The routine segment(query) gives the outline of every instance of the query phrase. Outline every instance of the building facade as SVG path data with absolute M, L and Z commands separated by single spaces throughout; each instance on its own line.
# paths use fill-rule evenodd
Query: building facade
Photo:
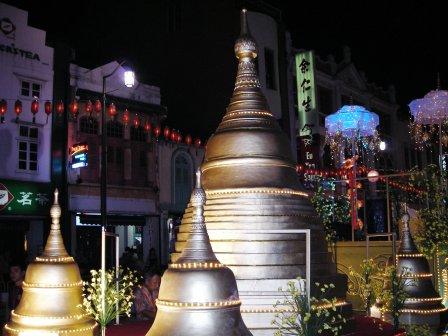
M 53 48 L 46 45 L 46 32 L 28 25 L 28 12 L 0 3 L 0 93 L 2 121 L 0 129 L 0 254 L 6 262 L 14 258 L 31 260 L 43 249 L 44 235 L 49 224 L 47 219 L 51 196 L 51 143 L 52 121 L 44 111 L 46 101 L 51 102 L 53 97 Z
M 331 55 L 325 60 L 316 55 L 312 56 L 314 60 L 314 81 L 310 90 L 314 91 L 313 107 L 309 112 L 300 112 L 304 108 L 302 98 L 298 99 L 298 92 L 302 89 L 297 81 L 297 72 L 300 72 L 300 65 L 295 64 L 296 60 L 304 60 L 300 57 L 295 59 L 295 54 L 304 55 L 303 51 L 296 50 L 290 59 L 294 62 L 293 73 L 294 79 L 292 98 L 295 102 L 295 114 L 298 138 L 297 143 L 298 163 L 310 168 L 328 168 L 335 165 L 331 157 L 329 148 L 325 146 L 325 117 L 335 112 L 344 105 L 351 104 L 360 105 L 375 113 L 379 116 L 379 133 L 381 140 L 386 141 L 386 149 L 378 153 L 376 160 L 370 160 L 371 168 L 375 168 L 387 170 L 398 170 L 407 168 L 407 157 L 413 153 L 408 130 L 408 120 L 399 114 L 399 106 L 396 101 L 395 89 L 392 85 L 386 90 L 368 81 L 365 73 L 357 69 L 351 58 L 349 47 L 344 47 L 342 60 L 338 61 Z M 312 145 L 307 141 L 312 134 Z M 304 134 L 309 127 L 309 134 Z M 308 128 L 306 124 L 305 117 L 308 121 Z
M 154 262 L 154 253 L 159 263 L 165 264 L 167 257 L 169 227 L 172 210 L 183 209 L 186 205 L 193 183 L 193 173 L 202 157 L 202 149 L 193 148 L 192 139 L 188 145 L 178 139 L 170 137 L 165 138 L 161 126 L 165 125 L 167 110 L 161 103 L 160 88 L 138 82 L 131 88 L 125 87 L 123 83 L 124 68 L 115 61 L 91 70 L 70 63 L 70 85 L 69 90 L 72 96 L 72 102 L 68 107 L 68 119 L 66 156 L 67 160 L 68 205 L 71 228 L 71 248 L 80 265 L 99 266 L 100 236 L 101 221 L 100 212 L 100 186 L 101 116 L 95 109 L 98 103 L 102 105 L 102 78 L 118 69 L 106 82 L 107 98 L 106 102 L 107 116 L 106 122 L 107 138 L 107 201 L 108 223 L 111 231 L 120 236 L 120 256 L 128 248 L 133 249 L 140 265 Z M 73 109 L 73 100 L 79 104 L 76 114 Z

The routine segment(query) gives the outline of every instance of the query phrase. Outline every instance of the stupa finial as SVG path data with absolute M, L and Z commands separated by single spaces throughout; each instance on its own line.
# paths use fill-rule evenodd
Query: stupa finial
M 240 19 L 241 30 L 240 35 L 236 42 L 234 47 L 236 56 L 238 59 L 249 58 L 254 59 L 257 57 L 258 51 L 255 40 L 253 38 L 250 34 L 247 18 L 247 10 L 242 8 Z
M 405 203 L 402 205 L 404 214 L 403 213 L 402 219 L 403 223 L 402 234 L 401 244 L 399 250 L 400 253 L 418 253 L 418 250 L 415 244 L 411 234 L 409 225 L 410 217 L 407 208 L 407 204 Z
M 52 219 L 52 223 L 50 233 L 42 256 L 49 257 L 67 257 L 68 255 L 64 245 L 63 240 L 60 229 L 61 208 L 59 204 L 59 193 L 58 189 L 55 189 L 54 194 L 54 202 L 50 210 L 50 215 Z

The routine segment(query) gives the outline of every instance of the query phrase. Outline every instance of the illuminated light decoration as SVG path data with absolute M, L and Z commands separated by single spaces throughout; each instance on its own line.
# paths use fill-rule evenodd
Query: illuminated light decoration
M 351 149 L 352 152 L 359 153 L 363 151 L 372 152 L 376 152 L 379 146 L 379 138 L 376 129 L 379 124 L 379 118 L 377 114 L 369 111 L 362 106 L 354 105 L 344 105 L 341 109 L 325 118 L 326 136 L 326 143 L 331 147 L 333 158 L 341 152 L 342 148 Z
M 4 123 L 4 115 L 6 114 L 7 108 L 7 104 L 6 100 L 2 99 L 0 102 L 0 123 Z
M 46 101 L 44 105 L 44 111 L 46 115 L 46 123 L 48 123 L 48 118 L 49 116 L 52 112 L 52 105 L 50 101 Z
M 413 302 L 427 302 L 442 301 L 442 299 L 441 297 L 431 298 L 415 298 L 409 297 L 411 298 L 406 298 L 406 301 Z
M 202 143 L 200 138 L 196 138 L 194 142 L 194 144 L 195 148 L 199 148 L 200 147 Z
M 333 307 L 339 307 L 344 306 L 350 304 L 344 300 L 338 300 L 337 302 L 333 303 L 317 304 L 314 310 L 327 309 L 329 309 Z
M 18 121 L 19 117 L 19 116 L 22 112 L 22 102 L 20 100 L 16 100 L 15 103 L 14 107 L 14 111 L 16 115 L 16 121 Z
M 37 99 L 34 99 L 31 103 L 31 112 L 33 115 L 33 117 L 32 122 L 35 123 L 35 117 L 39 110 L 39 103 Z
M 386 142 L 384 141 L 380 141 L 379 145 L 379 149 L 382 151 L 386 150 Z
M 414 121 L 410 123 L 410 133 L 416 144 L 416 147 L 421 150 L 426 146 L 431 146 L 437 132 L 439 135 L 438 141 L 442 142 L 445 147 L 448 143 L 442 141 L 443 136 L 447 134 L 448 104 L 448 91 L 439 89 L 431 91 L 422 98 L 413 100 L 409 105 L 410 111 Z
M 54 330 L 50 332 L 45 330 L 35 329 L 32 331 L 25 330 L 13 328 L 8 325 L 5 325 L 5 330 L 20 336 L 53 336 L 66 335 L 83 332 L 92 331 L 98 327 L 98 325 L 95 321 L 95 324 L 91 326 L 83 328 L 80 328 L 68 330 Z
M 157 140 L 160 135 L 161 131 L 160 125 L 158 125 L 154 127 L 153 131 L 154 135 L 156 138 Z
M 79 104 L 77 100 L 75 98 L 69 105 L 69 110 L 71 115 L 73 119 L 76 119 L 79 111 Z
M 218 301 L 216 302 L 179 302 L 165 301 L 157 299 L 156 302 L 158 306 L 167 306 L 171 307 L 188 308 L 202 307 L 207 308 L 219 307 L 230 306 L 236 306 L 241 305 L 241 301 L 239 300 Z
M 401 253 L 396 255 L 397 258 L 411 258 L 424 257 L 424 254 L 420 253 Z
M 128 70 L 124 72 L 124 83 L 126 87 L 130 88 L 134 86 L 135 82 L 135 75 L 134 71 Z
M 420 274 L 410 274 L 402 277 L 405 278 L 431 278 L 432 276 L 432 274 L 430 273 L 420 273 L 422 274 L 418 273 Z
M 173 143 L 174 142 L 177 140 L 177 132 L 174 130 L 171 131 L 170 139 Z
M 81 143 L 71 146 L 70 151 L 70 158 L 71 158 L 70 162 L 71 168 L 76 169 L 74 168 L 79 168 L 88 166 L 88 152 L 89 148 L 87 143 Z
M 123 113 L 122 117 L 122 121 L 125 126 L 127 126 L 130 120 L 130 113 L 128 109 L 126 108 Z
M 374 170 L 372 170 L 367 174 L 368 180 L 369 182 L 374 183 L 378 181 L 379 179 L 379 175 L 378 171 Z
M 163 132 L 164 137 L 166 141 L 168 141 L 170 137 L 171 132 L 168 126 L 165 126 Z
M 226 267 L 224 265 L 220 263 L 206 262 L 194 262 L 192 263 L 174 263 L 169 265 L 170 268 L 183 269 L 213 269 Z
M 78 281 L 80 282 L 70 283 L 53 284 L 37 283 L 29 283 L 23 282 L 23 287 L 36 288 L 34 287 L 43 288 L 56 288 L 75 287 L 79 287 L 83 285 L 83 283 L 82 281 Z
M 94 109 L 98 117 L 101 114 L 102 110 L 102 105 L 100 101 L 101 100 L 96 100 L 94 104 Z
M 150 133 L 151 131 L 151 127 L 152 129 L 151 123 L 147 120 L 146 119 L 144 126 L 144 128 L 145 132 Z
M 178 131 L 176 138 L 176 142 L 179 143 L 182 141 L 182 136 Z
M 227 189 L 219 190 L 221 189 L 216 189 L 212 191 L 207 191 L 206 194 L 209 195 L 215 195 L 238 194 L 244 194 L 248 193 L 249 194 L 254 193 L 271 194 L 294 195 L 304 197 L 309 197 L 309 193 L 294 190 L 290 189 L 265 188 L 253 188 L 249 190 L 241 188 L 242 189 L 238 189 Z
M 91 117 L 93 110 L 93 105 L 91 101 L 89 99 L 85 104 L 85 111 L 87 115 L 88 113 L 89 117 Z
M 186 135 L 185 140 L 185 142 L 189 147 L 192 143 L 192 139 L 191 135 L 187 134 L 189 135 Z
M 403 313 L 422 314 L 422 315 L 437 314 L 444 312 L 448 310 L 448 308 L 438 308 L 434 309 L 401 309 L 400 312 Z
M 111 119 L 114 120 L 118 112 L 117 111 L 115 104 L 112 102 L 111 102 L 108 108 L 108 113 Z
M 70 256 L 68 257 L 58 257 L 52 258 L 36 257 L 36 261 L 48 263 L 53 263 L 68 262 L 66 263 L 74 262 L 74 258 Z
M 64 111 L 64 104 L 62 100 L 61 100 L 56 103 L 56 107 L 55 107 L 57 115 L 61 116 Z
M 140 126 L 140 119 L 138 115 L 136 114 L 133 119 L 133 124 L 135 128 L 139 128 Z

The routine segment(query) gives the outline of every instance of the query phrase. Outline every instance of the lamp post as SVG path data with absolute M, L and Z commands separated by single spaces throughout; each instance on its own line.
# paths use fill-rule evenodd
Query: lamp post
M 101 234 L 101 296 L 102 312 L 105 313 L 105 294 L 106 290 L 105 286 L 106 282 L 106 246 L 107 224 L 107 134 L 106 111 L 106 79 L 115 74 L 118 69 L 121 68 L 125 61 L 121 61 L 118 65 L 111 73 L 103 76 L 102 81 L 102 98 L 103 102 L 102 106 L 101 123 L 101 157 L 100 190 L 100 201 L 101 223 L 102 227 Z M 124 73 L 124 83 L 127 88 L 132 88 L 135 82 L 135 76 L 133 70 L 126 70 Z M 118 269 L 117 267 L 116 272 L 118 277 Z

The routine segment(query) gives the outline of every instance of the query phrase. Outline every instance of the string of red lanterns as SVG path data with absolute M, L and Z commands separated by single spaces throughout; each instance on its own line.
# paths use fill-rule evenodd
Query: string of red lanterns
M 200 138 L 193 139 L 189 133 L 184 138 L 179 131 L 165 126 L 163 130 L 163 135 L 166 141 L 170 141 L 174 143 L 181 143 L 182 139 L 186 145 L 190 146 L 192 145 L 196 148 L 201 147 L 202 143 Z M 54 109 L 58 117 L 61 117 L 65 110 L 64 102 L 60 100 L 53 104 L 49 101 L 44 102 L 44 112 L 47 118 L 47 122 Z M 98 118 L 102 111 L 102 105 L 101 101 L 97 99 L 93 104 L 89 99 L 85 102 L 84 107 L 85 113 L 91 118 L 94 111 Z M 157 141 L 161 134 L 161 125 L 152 125 L 149 120 L 145 120 L 143 127 L 148 134 L 152 132 Z M 73 119 L 77 118 L 79 114 L 80 108 L 78 100 L 74 99 L 68 106 L 68 111 Z M 8 109 L 8 105 L 6 99 L 0 99 L 0 123 L 4 123 L 6 113 Z M 35 98 L 31 103 L 31 112 L 33 116 L 33 123 L 35 123 L 37 113 L 39 112 L 39 101 Z M 117 108 L 112 101 L 107 108 L 107 112 L 111 119 L 114 120 L 118 114 Z M 16 100 L 14 104 L 14 112 L 16 115 L 16 122 L 23 111 L 22 103 L 20 100 Z M 122 116 L 122 121 L 125 126 L 128 126 L 130 119 L 130 111 L 126 108 Z M 137 113 L 132 119 L 132 123 L 135 128 L 140 128 L 142 121 Z

